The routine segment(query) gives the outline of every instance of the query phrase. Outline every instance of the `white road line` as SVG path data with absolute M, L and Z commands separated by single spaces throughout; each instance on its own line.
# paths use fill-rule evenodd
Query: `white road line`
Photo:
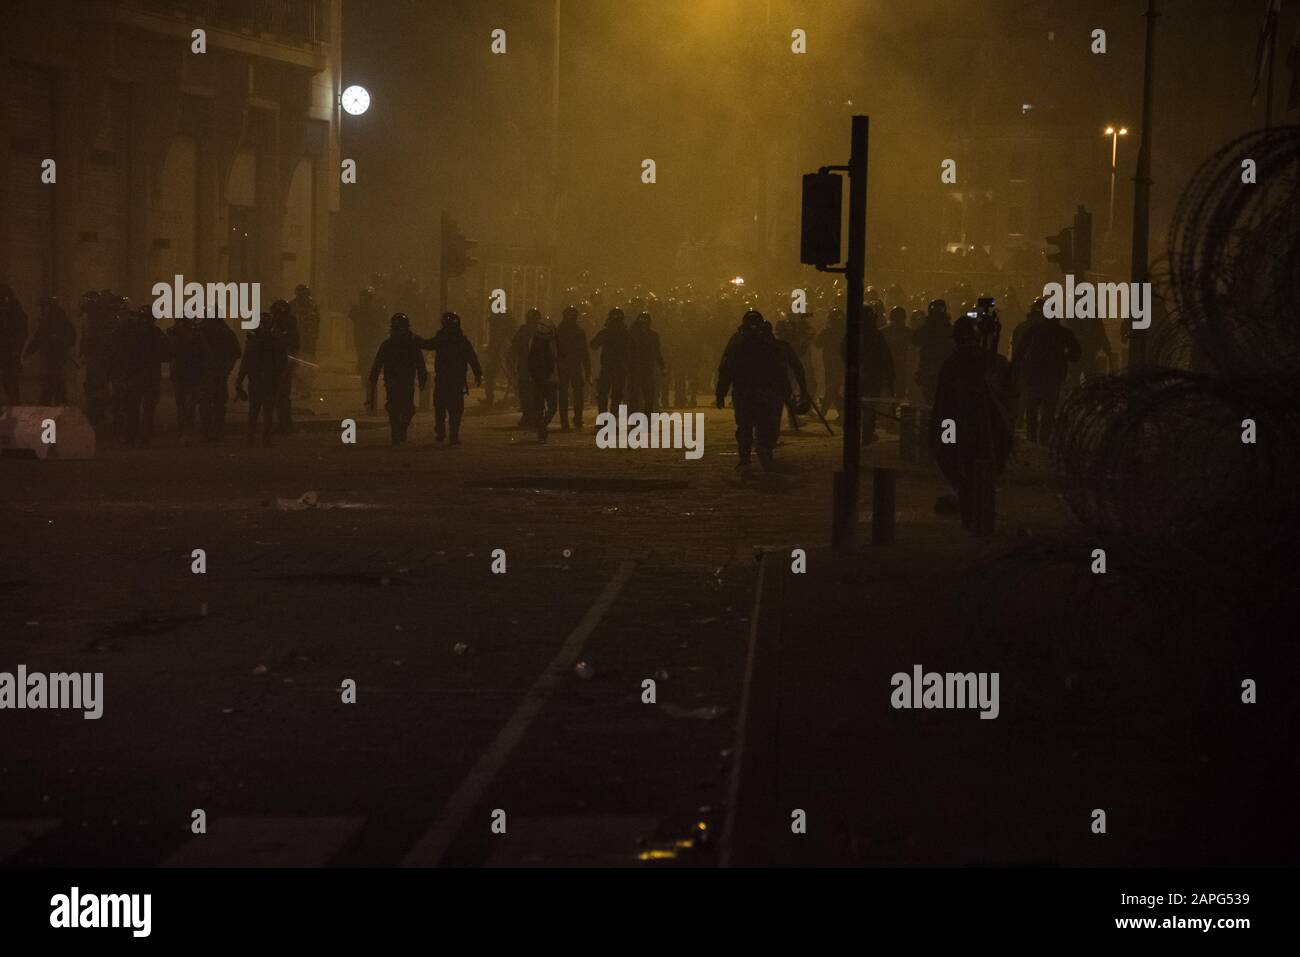
M 402 867 L 435 866 L 441 859 L 470 814 L 477 806 L 487 788 L 504 765 L 561 679 L 575 664 L 583 646 L 632 574 L 634 563 L 625 561 L 568 637 L 555 657 L 535 681 L 492 744 L 476 763 L 464 780 L 443 806 L 438 818 L 403 858 Z
M 728 792 L 727 811 L 719 852 L 719 867 L 730 868 L 733 848 L 735 819 L 740 783 L 748 716 L 749 712 L 754 661 L 760 619 L 761 601 L 766 570 L 769 564 L 767 552 L 760 564 L 750 621 L 751 625 L 744 677 L 736 742 L 733 752 L 733 763 Z
M 205 867 L 322 867 L 331 859 L 364 822 L 365 818 L 325 817 L 225 817 L 209 820 L 206 834 L 191 837 L 159 866 L 172 868 Z

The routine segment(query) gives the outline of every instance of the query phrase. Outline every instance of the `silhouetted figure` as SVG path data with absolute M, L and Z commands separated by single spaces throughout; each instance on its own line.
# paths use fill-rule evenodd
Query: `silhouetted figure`
M 930 423 L 930 443 L 936 461 L 945 477 L 957 493 L 964 528 L 970 528 L 974 522 L 977 469 L 985 468 L 991 483 L 1001 473 L 1012 445 L 1013 435 L 1011 411 L 1016 391 L 1014 378 L 1008 361 L 996 353 L 998 326 L 995 318 L 981 318 L 982 329 L 970 316 L 961 315 L 952 326 L 955 348 L 945 360 L 937 378 L 935 402 Z
M 160 396 L 162 372 L 160 367 L 171 359 L 169 344 L 166 335 L 158 329 L 151 305 L 147 304 L 139 307 L 132 319 L 125 323 L 124 338 L 125 352 L 123 374 L 124 410 L 123 437 L 127 445 L 150 446 L 153 437 L 155 413 Z
M 523 428 L 535 428 L 537 424 L 533 414 L 536 406 L 535 399 L 531 392 L 532 380 L 529 371 L 529 358 L 533 339 L 541 322 L 541 312 L 535 308 L 530 308 L 525 315 L 525 320 L 512 338 L 510 352 L 511 364 L 515 370 L 515 381 L 521 413 L 519 426 Z
M 8 403 L 12 405 L 21 404 L 20 382 L 23 352 L 28 333 L 27 317 L 9 284 L 0 284 L 0 386 Z
M 605 326 L 591 338 L 590 347 L 600 352 L 601 359 L 597 385 L 597 405 L 599 413 L 617 409 L 624 401 L 628 374 L 629 352 L 628 331 L 624 323 L 624 314 L 622 308 L 614 307 L 609 311 Z
M 800 426 L 797 415 L 807 410 L 809 393 L 803 365 L 791 344 L 775 336 L 773 325 L 768 320 L 763 320 L 762 331 L 764 339 L 772 348 L 780 359 L 786 372 L 786 388 L 784 392 L 784 403 L 787 408 L 792 428 L 798 431 Z
M 416 337 L 411 333 L 409 317 L 402 313 L 395 313 L 390 320 L 391 332 L 378 349 L 368 377 L 369 389 L 368 410 L 374 412 L 376 385 L 382 371 L 386 390 L 386 409 L 390 423 L 390 438 L 393 446 L 405 444 L 410 423 L 415 413 L 415 392 L 417 381 L 420 388 L 426 386 L 428 374 L 424 358 Z
M 484 358 L 485 408 L 494 408 L 496 387 L 500 382 L 504 400 L 508 399 L 516 370 L 511 360 L 511 349 L 514 337 L 518 329 L 516 322 L 508 313 L 490 313 L 488 319 L 488 339 Z
M 845 336 L 845 317 L 842 309 L 834 308 L 829 311 L 826 325 L 817 335 L 814 341 L 817 348 L 822 350 L 824 378 L 826 390 L 823 400 L 823 412 L 828 415 L 832 407 L 843 416 L 843 400 L 842 395 L 844 374 L 843 344 Z
M 26 356 L 37 355 L 40 374 L 40 392 L 39 405 L 62 405 L 66 403 L 65 368 L 76 341 L 76 330 L 66 313 L 54 297 L 45 297 L 40 300 L 40 311 L 35 330 L 25 352 Z
M 83 316 L 82 332 L 78 345 L 78 355 L 85 370 L 83 385 L 84 409 L 88 420 L 99 437 L 105 436 L 112 417 L 112 401 L 109 369 L 112 345 L 112 333 L 111 324 L 115 316 L 111 291 L 105 290 L 102 299 L 100 291 L 90 290 L 83 294 L 77 312 Z
M 539 323 L 530 341 L 527 362 L 529 384 L 528 388 L 532 407 L 529 419 L 535 426 L 540 442 L 546 442 L 548 427 L 557 410 L 560 355 L 555 330 L 547 324 Z
M 572 400 L 573 412 L 573 428 L 581 431 L 585 396 L 585 386 L 591 382 L 591 362 L 586 333 L 578 321 L 578 309 L 570 305 L 564 309 L 561 321 L 556 331 L 559 355 L 559 412 L 562 432 L 570 431 L 569 407 Z
M 179 440 L 182 445 L 190 444 L 197 429 L 199 403 L 203 371 L 202 342 L 197 320 L 178 317 L 167 333 L 170 356 L 169 374 L 176 402 Z
M 281 299 L 271 303 L 271 323 L 273 332 L 281 338 L 288 358 L 277 391 L 274 406 L 276 420 L 275 431 L 286 434 L 296 431 L 292 419 L 292 401 L 295 373 L 295 358 L 299 355 L 301 342 L 297 320 L 288 302 Z
M 859 362 L 860 376 L 860 393 L 862 397 L 880 397 L 887 388 L 892 396 L 896 384 L 895 369 L 886 337 L 877 324 L 877 314 L 874 306 L 864 305 L 861 316 Z M 877 441 L 876 424 L 877 413 L 874 404 L 865 401 L 862 408 L 861 423 L 862 444 L 867 445 Z
M 1041 317 L 1021 338 L 1014 351 L 1015 370 L 1024 386 L 1026 402 L 1026 434 L 1030 442 L 1049 444 L 1062 386 L 1066 383 L 1069 365 L 1080 360 L 1081 348 L 1076 336 L 1061 324 L 1061 319 Z
M 320 312 L 309 287 L 300 283 L 295 290 L 295 298 L 289 305 L 294 318 L 300 341 L 299 355 L 304 361 L 315 362 L 317 355 L 320 330 Z M 314 378 L 315 368 L 305 365 L 296 374 L 298 385 L 298 395 L 305 398 L 310 396 Z
M 740 328 L 724 350 L 718 369 L 715 397 L 717 408 L 724 408 L 728 391 L 732 393 L 740 468 L 749 465 L 752 449 L 757 448 L 760 463 L 765 470 L 773 465 L 773 454 L 778 439 L 782 410 L 791 394 L 787 359 L 776 345 L 775 337 L 768 333 L 761 313 L 750 309 L 743 318 Z
M 203 319 L 200 324 L 202 351 L 199 414 L 201 433 L 204 441 L 218 442 L 223 440 L 228 396 L 228 385 L 230 374 L 240 359 L 241 352 L 238 337 L 222 318 L 214 314 Z
M 906 402 L 910 380 L 909 373 L 911 366 L 911 345 L 912 331 L 908 325 L 908 313 L 905 307 L 896 304 L 890 311 L 888 324 L 883 331 L 888 348 L 893 370 L 891 394 L 896 398 Z
M 921 326 L 913 331 L 912 344 L 918 351 L 915 381 L 920 390 L 923 401 L 932 407 L 934 403 L 940 369 L 953 350 L 952 328 L 948 315 L 946 303 L 942 300 L 937 299 L 930 302 L 925 320 Z
M 817 385 L 814 367 L 811 362 L 813 345 L 816 335 L 811 324 L 809 314 L 793 314 L 777 322 L 774 331 L 777 339 L 787 343 L 797 358 L 805 376 L 805 388 L 801 395 L 811 397 L 817 392 Z
M 651 414 L 657 409 L 659 396 L 658 379 L 666 368 L 661 350 L 659 334 L 652 328 L 652 319 L 649 313 L 643 311 L 638 314 L 628 334 L 628 355 L 629 410 Z
M 460 444 L 459 433 L 465 405 L 465 397 L 468 393 L 467 373 L 472 370 L 476 387 L 482 384 L 483 374 L 478 358 L 470 340 L 462 333 L 460 316 L 453 311 L 442 315 L 442 326 L 436 335 L 428 339 L 417 338 L 416 343 L 420 348 L 434 351 L 435 380 L 433 397 L 435 418 L 435 441 L 440 443 L 449 437 L 449 445 Z
M 271 446 L 275 407 L 288 362 L 288 354 L 283 337 L 276 332 L 270 313 L 262 313 L 258 327 L 247 337 L 236 381 L 236 398 L 249 401 L 248 431 L 247 438 L 249 446 L 255 444 L 259 418 L 262 422 L 262 445 Z M 246 379 L 248 383 L 247 393 L 242 385 Z

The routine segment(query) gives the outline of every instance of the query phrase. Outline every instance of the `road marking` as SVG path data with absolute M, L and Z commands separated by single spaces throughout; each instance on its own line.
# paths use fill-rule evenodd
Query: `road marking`
M 435 866 L 441 859 L 470 814 L 476 808 L 488 786 L 500 771 L 561 679 L 575 664 L 583 646 L 632 574 L 634 563 L 624 562 L 568 637 L 555 657 L 533 684 L 489 748 L 479 759 L 461 784 L 444 805 L 437 820 L 420 838 L 403 859 L 402 867 Z
M 58 828 L 63 822 L 59 819 L 20 819 L 8 818 L 0 820 L 0 862 L 4 861 L 18 853 L 45 834 Z
M 334 857 L 352 835 L 364 822 L 365 818 L 323 817 L 222 817 L 209 820 L 207 833 L 190 838 L 162 863 L 161 867 L 322 867 Z
M 749 712 L 754 661 L 759 625 L 763 588 L 769 553 L 764 553 L 760 564 L 750 622 L 751 626 L 744 675 L 736 742 L 733 752 L 733 763 L 728 792 L 727 810 L 719 853 L 719 867 L 730 868 L 733 848 L 735 820 L 740 784 L 746 732 Z

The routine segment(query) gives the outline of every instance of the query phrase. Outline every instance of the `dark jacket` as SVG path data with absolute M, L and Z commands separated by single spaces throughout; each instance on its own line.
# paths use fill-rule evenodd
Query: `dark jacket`
M 260 392 L 276 390 L 288 364 L 288 353 L 283 338 L 270 327 L 269 323 L 263 322 L 247 339 L 237 378 L 237 386 L 247 379 L 252 390 Z
M 424 358 L 415 336 L 408 331 L 398 331 L 390 335 L 379 347 L 369 373 L 368 381 L 372 389 L 382 373 L 386 384 L 389 388 L 413 388 L 417 378 L 422 389 L 427 382 L 428 374 Z
M 586 380 L 591 378 L 591 361 L 586 332 L 576 320 L 562 320 L 557 328 L 557 334 L 561 356 L 562 371 L 567 374 L 581 373 Z
M 736 334 L 725 349 L 718 370 L 716 396 L 718 400 L 724 399 L 729 391 L 734 390 L 737 398 L 743 400 L 753 397 L 782 401 L 788 396 L 790 388 L 786 358 L 774 340 L 755 330 L 746 330 Z
M 476 380 L 481 380 L 483 373 L 476 353 L 471 342 L 459 329 L 444 327 L 431 338 L 416 338 L 416 344 L 422 349 L 434 351 L 435 388 L 441 392 L 460 393 L 467 388 L 467 371 L 472 370 Z

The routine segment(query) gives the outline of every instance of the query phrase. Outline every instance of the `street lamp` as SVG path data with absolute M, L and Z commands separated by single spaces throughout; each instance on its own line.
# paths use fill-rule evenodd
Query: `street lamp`
M 1110 191 L 1108 225 L 1106 236 L 1109 241 L 1113 228 L 1115 191 L 1117 168 L 1117 153 L 1118 137 L 1127 135 L 1128 131 L 1123 127 L 1108 126 L 1103 132 L 1112 138 L 1112 156 L 1110 182 Z

